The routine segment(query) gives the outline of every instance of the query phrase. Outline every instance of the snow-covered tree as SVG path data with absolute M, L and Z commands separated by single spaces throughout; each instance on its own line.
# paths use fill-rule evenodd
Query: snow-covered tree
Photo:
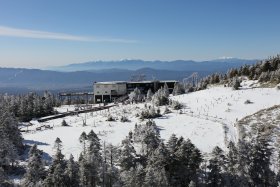
M 169 155 L 167 150 L 164 144 L 161 142 L 159 145 L 152 153 L 149 157 L 147 167 L 146 165 L 146 169 L 145 184 L 148 186 L 158 186 L 165 187 L 169 186 L 168 181 L 168 177 L 169 175 L 167 170 L 166 169 L 168 165 L 169 159 Z
M 213 149 L 212 154 L 212 156 L 209 162 L 208 168 L 209 170 L 207 182 L 210 186 L 224 186 L 225 184 L 224 172 L 223 167 L 224 169 L 226 159 L 222 149 L 217 146 Z
M 184 92 L 183 86 L 179 83 L 175 83 L 174 86 L 173 90 L 172 95 L 176 96 L 177 95 L 183 94 Z
M 170 93 L 169 90 L 167 83 L 165 82 L 163 89 L 163 95 L 168 98 Z
M 80 185 L 79 170 L 79 166 L 74 160 L 74 158 L 72 154 L 71 153 L 69 160 L 67 160 L 67 165 L 65 170 L 66 182 L 66 186 L 73 187 L 78 187 Z
M 177 148 L 177 143 L 178 139 L 175 134 L 172 134 L 167 142 L 167 148 L 171 155 L 172 156 L 176 151 L 178 147 Z
M 133 91 L 129 94 L 129 98 L 130 102 L 140 102 L 142 99 L 141 91 L 136 87 L 134 90 L 135 91 Z
M 46 173 L 45 171 L 44 164 L 42 161 L 42 154 L 43 152 L 37 149 L 37 145 L 36 144 L 32 146 L 29 152 L 29 157 L 26 174 L 25 173 L 24 179 L 23 186 L 29 187 L 42 185 L 41 184 L 42 182 L 45 177 Z
M 64 156 L 61 151 L 62 149 L 62 142 L 58 137 L 55 141 L 54 150 L 55 148 L 56 152 L 53 158 L 52 164 L 50 165 L 46 179 L 44 181 L 44 185 L 47 186 L 66 186 L 66 181 L 67 179 L 65 173 L 66 166 L 66 162 L 64 158 Z
M 273 184 L 274 173 L 271 171 L 270 166 L 270 160 L 272 153 L 272 149 L 270 145 L 269 144 L 269 137 L 266 135 L 261 134 L 261 132 L 259 131 L 256 138 L 252 148 L 251 157 L 252 158 L 251 162 L 249 166 L 249 174 L 252 181 L 252 185 L 259 184 L 257 185 L 266 186 L 272 186 L 276 184 Z
M 240 81 L 236 76 L 233 80 L 232 86 L 233 90 L 238 90 L 240 86 Z
M 83 152 L 85 156 L 86 150 L 86 146 L 87 134 L 84 132 L 83 131 L 79 138 L 80 143 L 82 143 L 83 147 Z
M 169 102 L 169 98 L 168 100 L 169 93 L 167 96 L 167 91 L 161 88 L 153 95 L 152 99 L 152 103 L 157 106 L 167 105 Z
M 195 146 L 189 139 L 185 140 L 181 137 L 177 142 L 177 147 L 178 147 L 171 159 L 169 167 L 170 175 L 170 181 L 171 185 L 176 186 L 188 186 L 191 180 L 196 181 L 198 176 L 197 176 L 200 163 L 202 162 L 202 157 L 200 152 Z
M 151 101 L 152 99 L 153 94 L 150 88 L 147 93 L 146 99 L 147 101 Z

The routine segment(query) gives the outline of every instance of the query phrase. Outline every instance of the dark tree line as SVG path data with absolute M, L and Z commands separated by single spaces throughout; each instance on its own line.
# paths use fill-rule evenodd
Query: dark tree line
M 24 150 L 24 146 L 23 146 L 21 134 L 18 128 L 18 124 L 15 117 L 4 104 L 2 100 L 0 100 L 0 186 L 12 186 L 7 177 L 7 174 L 13 172 L 13 170 L 17 168 L 17 163 L 19 156 Z
M 8 179 L 8 174 L 13 174 L 16 172 L 23 172 L 22 167 L 18 163 L 20 157 L 24 152 L 26 147 L 23 144 L 23 139 L 21 135 L 20 131 L 18 127 L 18 121 L 27 121 L 35 117 L 39 117 L 53 113 L 53 106 L 58 104 L 56 99 L 53 95 L 46 91 L 42 97 L 34 93 L 30 93 L 26 95 L 11 96 L 7 95 L 0 95 L 0 186 L 14 186 Z
M 67 161 L 62 153 L 62 143 L 59 138 L 56 139 L 55 144 L 56 153 L 53 158 L 52 163 L 47 170 L 43 165 L 41 153 L 35 145 L 29 150 L 29 159 L 27 169 L 24 180 L 24 186 L 87 186 L 104 186 L 108 187 L 115 186 L 142 187 L 163 187 L 176 186 L 180 187 L 191 186 L 208 186 L 213 187 L 226 186 L 230 187 L 249 186 L 277 186 L 279 181 L 279 168 L 272 170 L 271 164 L 278 165 L 271 162 L 273 150 L 269 143 L 269 137 L 260 133 L 258 133 L 252 142 L 240 141 L 236 144 L 229 142 L 227 152 L 216 146 L 210 154 L 203 156 L 201 152 L 190 140 L 179 137 L 173 134 L 165 143 L 161 140 L 159 131 L 153 121 L 149 121 L 145 124 L 135 126 L 135 130 L 128 135 L 122 142 L 121 146 L 117 147 L 110 145 L 102 144 L 97 135 L 92 131 L 87 134 L 81 133 L 80 140 L 83 150 L 77 162 L 72 155 Z
M 13 113 L 16 118 L 20 121 L 25 121 L 23 122 L 29 121 L 33 118 L 36 118 L 45 116 L 50 115 L 54 113 L 53 108 L 53 107 L 61 105 L 60 104 L 60 103 L 56 97 L 57 96 L 55 96 L 49 92 L 45 92 L 42 96 L 32 92 L 25 95 L 14 95 L 8 96 L 10 95 L 1 95 L 0 98 L 1 102 L 9 111 Z

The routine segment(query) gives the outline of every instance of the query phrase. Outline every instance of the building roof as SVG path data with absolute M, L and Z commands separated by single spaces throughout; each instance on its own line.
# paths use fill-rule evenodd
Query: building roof
M 125 84 L 128 82 L 122 81 L 113 81 L 109 82 L 94 82 L 94 84 Z
M 116 81 L 100 82 L 94 82 L 94 84 L 119 84 L 134 83 L 145 83 L 160 82 L 164 82 L 162 83 L 169 82 L 179 82 L 175 80 L 154 80 L 156 81 L 151 80 L 147 80 L 145 81 Z

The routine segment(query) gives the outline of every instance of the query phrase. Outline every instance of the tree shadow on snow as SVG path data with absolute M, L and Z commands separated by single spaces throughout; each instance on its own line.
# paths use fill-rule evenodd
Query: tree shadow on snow
M 50 144 L 46 143 L 32 140 L 23 140 L 24 145 L 25 144 L 34 145 L 34 144 L 39 145 L 44 145 L 48 146 Z
M 52 158 L 48 153 L 44 152 L 43 151 L 42 158 L 42 159 L 46 161 L 48 164 L 52 161 Z

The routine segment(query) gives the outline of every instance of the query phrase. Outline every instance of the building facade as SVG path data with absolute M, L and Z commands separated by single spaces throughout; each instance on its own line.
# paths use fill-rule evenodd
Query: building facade
M 153 93 L 154 93 L 160 88 L 164 86 L 164 84 L 168 84 L 169 92 L 172 93 L 174 86 L 177 81 L 172 80 L 170 81 L 149 81 L 129 82 L 116 81 L 110 82 L 95 82 L 93 86 L 94 99 L 95 103 L 106 103 L 115 101 L 118 98 L 127 95 L 131 92 L 136 88 L 140 89 L 140 90 L 142 94 L 146 94 L 150 88 Z

